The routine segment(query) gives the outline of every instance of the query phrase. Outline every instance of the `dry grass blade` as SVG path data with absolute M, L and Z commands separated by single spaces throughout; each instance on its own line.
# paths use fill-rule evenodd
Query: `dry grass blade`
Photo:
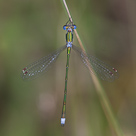
M 93 80 L 94 84 L 96 88 L 97 93 L 99 97 L 101 104 L 105 113 L 107 119 L 111 127 L 115 132 L 117 136 L 122 136 L 124 135 L 120 127 L 118 122 L 115 117 L 112 111 L 112 109 L 110 105 L 109 101 L 105 92 L 96 76 L 94 74 L 93 75 L 91 71 L 93 71 L 93 69 L 91 67 L 89 60 L 86 60 L 86 62 L 88 66 L 88 68 L 90 72 L 89 72 Z M 74 31 L 78 40 L 80 46 L 85 56 L 87 55 L 85 51 L 85 49 L 82 42 L 76 29 L 74 29 Z M 71 15 L 65 0 L 63 0 L 64 5 L 67 12 L 69 18 L 72 23 L 73 21 Z

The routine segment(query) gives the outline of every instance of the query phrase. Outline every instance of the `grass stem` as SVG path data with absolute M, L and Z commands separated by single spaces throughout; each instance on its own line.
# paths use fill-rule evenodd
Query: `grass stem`
M 94 73 L 93 69 L 91 68 L 90 61 L 87 59 L 86 61 L 88 66 L 89 72 L 93 80 L 94 84 L 96 88 L 97 93 L 98 95 L 103 109 L 106 117 L 111 127 L 115 132 L 117 136 L 124 136 L 124 135 L 120 127 L 118 122 L 115 117 L 112 111 L 112 109 L 110 103 L 106 94 L 102 86 L 99 81 L 95 75 L 96 74 L 91 74 Z M 85 49 L 77 31 L 77 29 L 74 29 L 74 31 L 78 40 L 80 46 L 85 56 L 87 56 L 86 51 L 85 53 Z M 67 12 L 69 18 L 72 23 L 73 21 L 71 15 L 65 0 L 63 0 L 64 5 Z

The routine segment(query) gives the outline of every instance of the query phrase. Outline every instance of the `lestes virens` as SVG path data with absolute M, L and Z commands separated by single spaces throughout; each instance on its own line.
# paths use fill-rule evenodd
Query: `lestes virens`
M 66 45 L 63 46 L 54 52 L 29 65 L 22 70 L 21 75 L 21 76 L 24 80 L 29 79 L 33 79 L 37 77 L 47 71 L 49 71 L 48 70 L 52 63 L 53 64 L 58 57 L 60 53 L 66 49 L 67 47 L 67 54 L 66 71 L 65 80 L 64 97 L 62 109 L 61 120 L 61 125 L 63 126 L 65 125 L 66 115 L 66 105 L 67 87 L 68 75 L 69 61 L 71 50 L 72 49 L 79 55 L 83 63 L 88 67 L 88 63 L 85 61 L 87 60 L 91 61 L 90 62 L 91 69 L 93 69 L 93 71 L 91 71 L 103 80 L 112 81 L 118 77 L 118 74 L 116 69 L 106 64 L 97 58 L 93 56 L 89 55 L 86 56 L 82 50 L 73 44 L 73 32 L 75 28 L 76 30 L 76 25 L 75 25 L 69 20 L 63 27 L 64 30 L 66 30 Z

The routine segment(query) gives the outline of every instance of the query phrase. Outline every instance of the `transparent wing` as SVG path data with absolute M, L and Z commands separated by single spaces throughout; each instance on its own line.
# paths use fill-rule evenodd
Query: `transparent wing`
M 54 63 L 61 52 L 66 49 L 66 45 L 64 46 L 52 53 L 46 56 L 35 62 L 34 62 L 23 69 L 21 73 L 21 77 L 25 80 L 26 79 L 33 79 L 39 77 L 39 76 L 47 71 L 48 71 L 48 69 L 51 65 L 52 64 Z
M 103 80 L 110 81 L 112 81 L 116 79 L 117 77 L 118 79 L 118 73 L 116 69 L 103 62 L 97 58 L 93 56 L 89 55 L 85 56 L 81 49 L 77 47 L 74 45 L 72 46 L 75 52 L 76 51 L 80 56 L 82 61 L 85 65 L 86 66 L 88 67 L 88 65 L 86 61 L 87 60 L 91 61 L 90 62 L 91 69 L 93 69 L 91 72 L 95 74 Z

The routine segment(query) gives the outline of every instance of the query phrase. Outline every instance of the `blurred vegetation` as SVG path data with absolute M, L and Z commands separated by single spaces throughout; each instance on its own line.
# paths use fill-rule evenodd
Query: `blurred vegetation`
M 20 77 L 21 70 L 27 65 L 36 60 L 50 53 L 65 44 L 65 32 L 62 28 L 68 19 L 62 4 L 61 1 L 48 0 L 22 0 L 1 0 L 0 3 L 0 136 L 53 136 L 104 136 L 115 135 L 106 118 L 90 76 L 88 71 L 84 66 L 74 51 L 71 52 L 68 87 L 66 124 L 64 128 L 60 126 L 60 119 L 62 107 L 64 88 L 65 69 L 66 57 L 66 50 L 59 57 L 57 61 L 45 75 L 35 80 L 29 81 L 23 81 Z M 116 1 L 107 0 L 103 1 L 99 0 L 91 0 L 77 1 L 69 0 L 67 3 L 70 9 L 74 22 L 77 26 L 78 31 L 86 47 L 87 52 L 96 56 L 105 62 L 117 68 L 119 72 L 119 79 L 118 79 L 111 83 L 103 81 L 101 82 L 107 94 L 114 113 L 120 125 L 126 136 L 136 136 L 136 118 L 135 120 L 136 110 L 135 106 L 136 102 L 136 30 L 136 19 L 135 15 L 136 11 L 136 2 L 133 0 L 114 0 Z M 74 37 L 74 44 L 78 46 L 78 43 L 76 37 Z

